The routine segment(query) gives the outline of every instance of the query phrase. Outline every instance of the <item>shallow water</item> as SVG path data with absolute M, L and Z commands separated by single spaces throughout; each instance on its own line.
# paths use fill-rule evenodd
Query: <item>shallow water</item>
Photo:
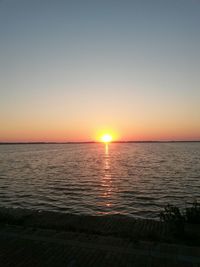
M 138 143 L 124 144 L 111 144 L 107 147 L 103 144 L 60 144 L 0 145 L 0 206 L 29 208 L 34 209 L 68 212 L 79 214 L 124 214 L 137 217 L 156 218 L 164 205 L 169 203 L 184 207 L 186 203 L 192 203 L 195 199 L 200 200 L 200 143 Z

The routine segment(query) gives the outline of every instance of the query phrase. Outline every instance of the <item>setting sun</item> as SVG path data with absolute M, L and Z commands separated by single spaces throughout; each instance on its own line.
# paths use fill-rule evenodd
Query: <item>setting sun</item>
M 105 134 L 101 137 L 101 141 L 105 143 L 107 143 L 111 142 L 113 138 L 112 137 L 110 134 Z

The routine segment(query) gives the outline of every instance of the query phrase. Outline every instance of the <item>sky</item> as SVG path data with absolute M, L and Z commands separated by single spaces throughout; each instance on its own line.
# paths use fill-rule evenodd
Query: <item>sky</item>
M 0 142 L 43 141 L 88 141 L 98 140 L 101 134 L 107 132 L 113 135 L 114 140 L 200 140 L 200 0 L 100 0 L 4 0 L 0 0 Z

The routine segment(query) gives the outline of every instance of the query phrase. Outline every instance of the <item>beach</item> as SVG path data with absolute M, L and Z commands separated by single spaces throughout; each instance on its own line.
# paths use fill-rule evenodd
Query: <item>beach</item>
M 141 267 L 200 267 L 200 101 L 200 53 L 200 1 L 155 1 L 111 1 L 65 1 L 61 0 L 35 1 L 12 1 L 0 0 L 0 34 L 1 38 L 0 51 L 0 267 Z
M 200 266 L 200 253 L 199 240 L 195 234 L 189 239 L 185 239 L 173 233 L 167 224 L 156 220 L 136 219 L 125 216 L 86 216 L 42 211 L 19 209 L 10 209 L 1 207 L 0 210 L 0 258 L 1 266 Z M 198 227 L 196 234 L 200 233 Z

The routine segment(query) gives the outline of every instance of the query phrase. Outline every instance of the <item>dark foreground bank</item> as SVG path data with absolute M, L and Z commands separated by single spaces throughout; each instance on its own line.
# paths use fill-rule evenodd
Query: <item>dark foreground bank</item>
M 172 228 L 169 224 L 151 220 L 140 220 L 122 216 L 85 216 L 48 212 L 41 212 L 29 210 L 0 208 L 0 258 L 1 266 L 107 266 L 200 266 L 199 230 L 199 226 L 187 225 L 184 232 L 181 235 Z

